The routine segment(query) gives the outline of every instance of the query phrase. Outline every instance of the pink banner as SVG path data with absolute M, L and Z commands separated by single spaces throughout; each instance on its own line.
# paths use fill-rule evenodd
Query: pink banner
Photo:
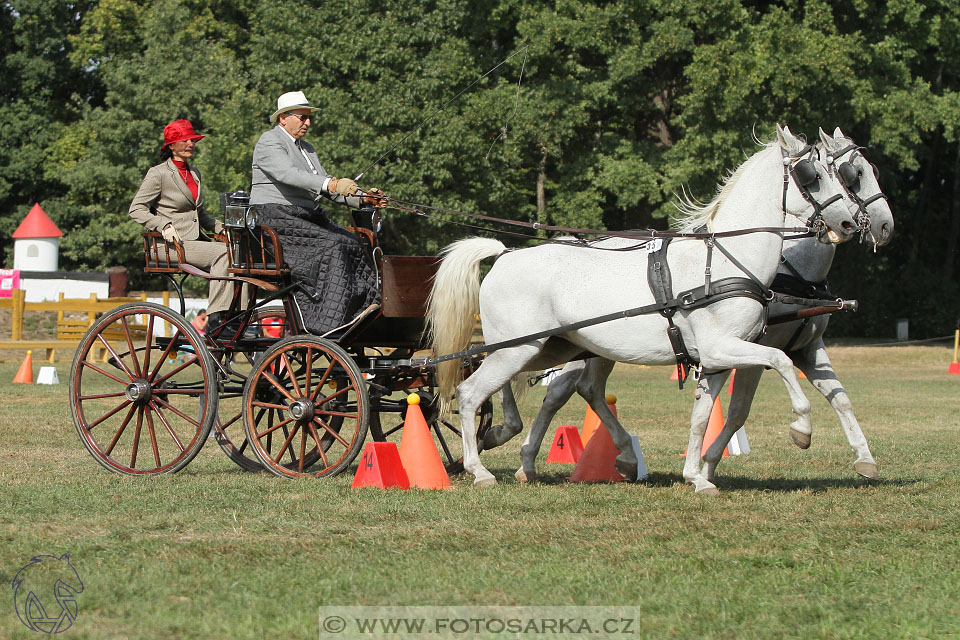
M 19 288 L 20 280 L 20 271 L 12 269 L 0 269 L 0 298 L 7 298 L 12 297 L 12 291 Z

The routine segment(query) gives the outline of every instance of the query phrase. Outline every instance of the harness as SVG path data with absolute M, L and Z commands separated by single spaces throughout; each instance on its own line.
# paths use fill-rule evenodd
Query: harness
M 863 237 L 870 229 L 870 218 L 867 207 L 874 202 L 881 199 L 888 200 L 887 196 L 881 190 L 866 199 L 859 197 L 861 169 L 854 164 L 857 157 L 863 158 L 872 168 L 875 178 L 879 178 L 877 166 L 865 159 L 861 152 L 862 148 L 852 143 L 834 153 L 828 153 L 824 160 L 831 175 L 836 177 L 842 188 L 850 200 L 857 204 L 858 209 L 856 219 L 862 242 Z M 838 160 L 851 151 L 853 152 L 848 161 L 837 163 Z
M 813 195 L 809 187 L 817 181 L 818 176 L 812 159 L 815 149 L 812 145 L 808 145 L 796 153 L 790 153 L 781 147 L 782 161 L 784 166 L 782 200 L 782 210 L 786 213 L 786 202 L 790 178 L 792 177 L 801 195 L 814 209 L 806 224 L 819 237 L 828 230 L 823 218 L 823 211 L 832 203 L 842 199 L 841 194 L 835 194 L 821 203 Z
M 605 315 L 491 344 L 481 345 L 455 353 L 411 360 L 413 366 L 428 366 L 512 347 L 607 322 L 657 312 L 669 321 L 667 332 L 677 363 L 679 385 L 682 390 L 686 376 L 690 369 L 699 365 L 689 354 L 680 331 L 673 321 L 673 317 L 678 310 L 691 310 L 734 297 L 746 297 L 756 300 L 766 309 L 767 304 L 774 299 L 774 292 L 755 276 L 720 243 L 718 239 L 758 232 L 782 233 L 793 229 L 779 227 L 748 229 L 717 233 L 637 232 L 612 233 L 604 230 L 603 235 L 648 240 L 648 282 L 656 303 Z M 806 226 L 819 235 L 827 229 L 822 216 L 825 208 L 843 197 L 837 193 L 821 203 L 813 195 L 809 187 L 818 177 L 812 158 L 814 147 L 808 145 L 798 152 L 791 154 L 782 149 L 784 170 L 782 206 L 786 212 L 787 191 L 792 177 L 802 196 L 814 208 Z M 703 285 L 672 295 L 672 281 L 666 256 L 670 241 L 675 237 L 701 238 L 705 243 L 707 251 Z M 714 247 L 748 277 L 729 277 L 714 281 L 711 278 L 711 266 Z M 537 223 L 519 223 L 534 228 L 549 228 Z M 579 241 L 566 244 L 589 247 L 586 243 Z M 567 231 L 600 233 L 596 230 L 562 230 Z M 475 218 L 489 218 L 474 213 Z
M 781 296 L 790 296 L 798 298 L 808 298 L 834 301 L 839 300 L 829 290 L 829 284 L 827 280 L 817 283 L 811 282 L 803 278 L 799 272 L 786 258 L 781 255 L 780 263 L 791 273 L 787 274 L 778 272 L 775 276 L 772 286 Z M 810 323 L 811 319 L 808 317 L 800 318 L 800 323 L 782 350 L 786 353 L 791 352 L 802 333 Z
M 757 300 L 765 307 L 770 298 L 770 290 L 735 259 L 713 238 L 706 239 L 707 255 L 704 276 L 706 284 L 682 292 L 677 296 L 673 297 L 671 272 L 667 260 L 667 251 L 671 238 L 654 241 L 648 249 L 648 283 L 658 304 L 663 307 L 658 311 L 668 322 L 667 334 L 677 362 L 678 382 L 681 389 L 690 369 L 698 365 L 687 349 L 680 330 L 673 321 L 673 317 L 678 309 L 690 310 L 733 297 L 747 297 Z M 715 246 L 749 277 L 730 277 L 712 281 L 711 276 L 712 251 Z

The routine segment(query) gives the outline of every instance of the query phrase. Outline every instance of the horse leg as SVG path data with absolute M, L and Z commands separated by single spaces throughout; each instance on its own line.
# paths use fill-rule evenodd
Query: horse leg
M 700 463 L 700 453 L 702 449 L 704 437 L 712 407 L 721 385 L 711 385 L 708 375 L 699 380 L 695 394 L 695 399 L 691 414 L 690 433 L 683 471 L 684 480 L 693 486 L 696 493 L 701 493 L 707 495 L 715 495 L 719 493 L 715 485 L 701 474 Z
M 569 400 L 575 391 L 577 382 L 586 367 L 586 363 L 583 359 L 566 363 L 558 376 L 551 381 L 541 407 L 521 448 L 521 467 L 514 475 L 519 482 L 535 481 L 537 476 L 535 465 L 535 460 L 549 425 L 555 415 Z
M 523 424 L 511 382 L 508 382 L 501 390 L 501 406 L 504 417 L 503 424 L 491 427 L 485 435 L 482 444 L 482 450 L 489 450 L 505 443 L 522 431 Z
M 813 385 L 830 403 L 837 414 L 849 444 L 857 458 L 853 468 L 858 474 L 872 480 L 878 480 L 879 476 L 876 464 L 853 410 L 849 396 L 838 380 L 821 338 L 794 354 L 794 362 L 804 373 Z
M 495 478 L 480 462 L 476 434 L 475 413 L 484 402 L 497 391 L 507 385 L 513 376 L 524 369 L 530 361 L 536 358 L 542 347 L 541 343 L 532 343 L 494 352 L 487 357 L 478 369 L 463 381 L 457 388 L 457 397 L 459 406 L 464 464 L 465 470 L 474 476 L 474 487 L 493 486 L 496 482 Z
M 791 400 L 791 406 L 797 419 L 790 425 L 791 429 L 803 434 L 809 434 L 813 431 L 810 415 L 810 405 L 801 388 L 795 372 L 792 360 L 780 350 L 734 338 L 715 341 L 704 341 L 698 345 L 703 366 L 709 369 L 745 368 L 749 366 L 763 366 L 776 369 L 783 380 Z M 685 477 L 696 468 L 690 462 L 691 452 L 688 451 L 688 460 L 685 466 Z M 709 413 L 703 419 L 703 427 L 705 428 Z M 699 476 L 703 482 L 710 483 L 705 477 Z M 700 413 L 704 413 L 711 407 L 704 407 Z M 691 431 L 691 443 L 693 440 L 693 431 Z
M 615 467 L 619 473 L 631 480 L 636 480 L 638 463 L 632 445 L 630 435 L 624 428 L 610 409 L 606 401 L 606 383 L 615 365 L 614 361 L 601 358 L 593 358 L 588 362 L 586 371 L 578 383 L 577 389 L 597 415 L 609 433 L 614 443 L 620 452 L 616 460 Z
M 760 367 L 737 368 L 736 379 L 725 423 L 724 428 L 704 454 L 702 474 L 710 483 L 715 483 L 716 467 L 722 459 L 723 451 L 737 430 L 743 426 L 749 413 L 756 390 L 763 371 Z M 722 376 L 718 381 L 718 388 L 722 388 L 727 376 L 727 372 L 719 372 L 710 376 Z

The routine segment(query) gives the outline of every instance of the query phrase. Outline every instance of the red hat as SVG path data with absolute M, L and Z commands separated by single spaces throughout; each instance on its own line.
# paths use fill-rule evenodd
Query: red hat
M 164 127 L 164 143 L 161 148 L 165 148 L 172 143 L 187 140 L 197 141 L 203 138 L 204 136 L 196 134 L 191 123 L 187 120 L 175 120 Z

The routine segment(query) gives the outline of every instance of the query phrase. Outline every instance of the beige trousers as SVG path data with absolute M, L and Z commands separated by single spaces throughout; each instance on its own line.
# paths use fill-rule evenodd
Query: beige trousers
M 220 242 L 198 240 L 188 241 L 182 241 L 186 261 L 190 264 L 207 271 L 213 276 L 227 276 L 229 265 L 227 254 L 226 245 Z M 213 313 L 228 310 L 233 296 L 234 289 L 233 282 L 225 280 L 210 280 L 207 313 Z

